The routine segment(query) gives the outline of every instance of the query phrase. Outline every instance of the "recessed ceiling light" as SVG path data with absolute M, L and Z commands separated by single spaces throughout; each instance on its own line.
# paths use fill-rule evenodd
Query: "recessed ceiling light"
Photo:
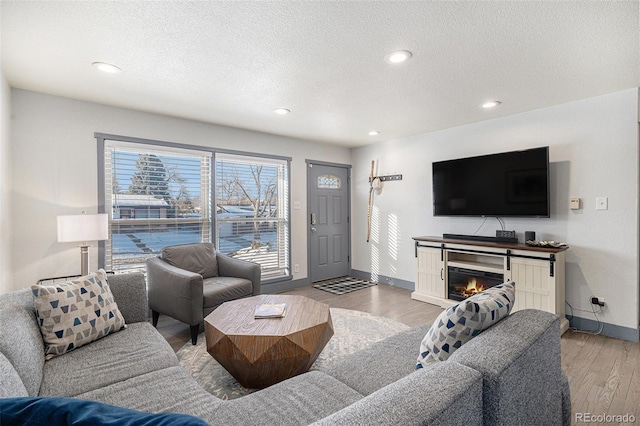
M 501 104 L 501 102 L 499 101 L 489 101 L 482 104 L 482 108 L 493 108 Z
M 108 73 L 117 73 L 122 72 L 120 68 L 114 65 L 108 63 L 100 62 L 95 62 L 91 64 L 101 71 Z
M 272 111 L 275 113 L 281 115 L 285 115 L 291 112 L 289 111 L 291 110 L 284 108 L 277 108 Z
M 379 135 L 381 131 L 373 130 L 369 132 L 368 135 L 373 136 Z
M 386 61 L 393 64 L 400 63 L 404 62 L 412 57 L 412 53 L 409 51 L 404 50 L 401 50 L 393 52 L 385 57 Z

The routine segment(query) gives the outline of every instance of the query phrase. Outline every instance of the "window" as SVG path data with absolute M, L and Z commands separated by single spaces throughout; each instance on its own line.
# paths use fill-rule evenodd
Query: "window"
M 341 180 L 339 177 L 332 175 L 322 175 L 317 178 L 317 189 L 341 189 Z
M 179 244 L 211 241 L 211 216 L 210 212 L 211 198 L 211 178 L 210 173 L 211 153 L 169 148 L 107 140 L 104 146 L 104 196 L 105 210 L 109 215 L 109 227 L 110 237 L 105 244 L 105 269 L 117 271 L 145 270 L 145 262 L 148 257 L 157 255 L 165 246 Z
M 289 274 L 289 216 L 288 161 L 283 159 L 265 158 L 242 155 L 217 153 L 215 157 L 216 163 L 216 176 L 215 195 L 216 212 L 215 216 L 216 228 L 216 245 L 221 252 L 237 258 L 253 261 L 261 265 L 263 278 L 277 277 Z
M 290 278 L 289 158 L 225 152 L 179 144 L 95 133 L 99 146 L 99 186 L 100 202 L 99 211 L 109 214 L 109 240 L 100 243 L 100 265 L 111 271 L 120 272 L 136 270 L 146 271 L 146 258 L 158 255 L 164 247 L 171 245 L 213 241 L 220 252 L 234 257 L 255 262 L 261 265 L 263 279 Z

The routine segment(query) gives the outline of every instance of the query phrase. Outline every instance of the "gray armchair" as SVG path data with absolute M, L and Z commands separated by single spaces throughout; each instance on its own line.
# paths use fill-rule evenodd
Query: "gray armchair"
M 153 326 L 157 326 L 159 314 L 165 314 L 190 325 L 192 344 L 196 344 L 200 325 L 205 317 L 221 304 L 227 301 L 260 294 L 261 269 L 259 265 L 227 256 L 217 252 L 212 243 L 200 243 L 165 247 L 159 256 L 147 259 L 147 274 L 149 306 L 152 311 Z

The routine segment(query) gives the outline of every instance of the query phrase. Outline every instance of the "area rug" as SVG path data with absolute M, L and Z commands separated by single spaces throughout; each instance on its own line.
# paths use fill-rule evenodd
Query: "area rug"
M 335 294 L 340 295 L 348 293 L 365 288 L 377 285 L 377 283 L 362 279 L 351 277 L 343 277 L 322 282 L 315 285 L 312 287 Z
M 345 356 L 367 347 L 373 343 L 407 329 L 407 325 L 388 318 L 376 316 L 363 312 L 337 308 L 330 308 L 334 330 L 333 336 L 312 366 L 311 370 L 324 370 L 332 363 Z M 224 400 L 233 399 L 252 393 L 257 390 L 244 388 L 216 361 L 207 353 L 205 336 L 202 332 L 198 337 L 198 345 L 193 345 L 189 342 L 182 347 L 177 353 L 180 362 L 192 375 L 201 386 L 216 397 Z

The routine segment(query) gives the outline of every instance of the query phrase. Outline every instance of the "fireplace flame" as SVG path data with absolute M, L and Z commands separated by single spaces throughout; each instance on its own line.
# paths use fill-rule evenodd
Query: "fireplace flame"
M 456 286 L 455 291 L 460 295 L 466 298 L 485 290 L 485 287 L 474 278 L 471 278 L 466 286 Z

